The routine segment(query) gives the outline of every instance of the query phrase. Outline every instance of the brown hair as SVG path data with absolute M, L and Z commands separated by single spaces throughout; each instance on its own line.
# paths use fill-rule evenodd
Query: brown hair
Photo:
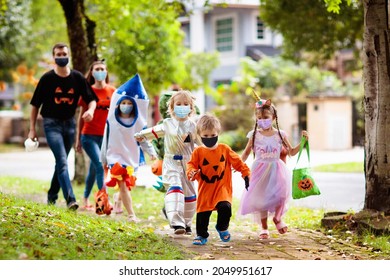
M 201 116 L 197 123 L 196 127 L 197 135 L 200 135 L 202 131 L 216 129 L 217 133 L 219 134 L 221 131 L 221 125 L 219 119 L 214 116 L 210 114 L 206 114 L 202 116 Z
M 109 81 L 109 76 L 106 63 L 105 64 L 105 59 L 101 59 L 103 60 L 99 60 L 95 61 L 90 65 L 89 70 L 88 69 L 86 76 L 85 74 L 86 79 L 90 85 L 92 85 L 96 83 L 95 79 L 92 74 L 93 70 L 93 67 L 96 65 L 101 64 L 105 66 L 107 71 L 107 75 L 106 76 L 105 81 L 108 85 Z
M 277 111 L 274 105 L 268 105 L 264 104 L 262 107 L 258 108 L 256 108 L 256 112 L 259 112 L 261 115 L 266 110 L 270 112 L 275 120 L 278 133 L 284 147 L 288 150 L 288 147 L 283 138 L 280 131 L 278 121 Z M 257 117 L 256 119 L 253 133 L 252 140 L 252 150 L 254 153 L 254 145 L 257 128 Z
M 67 44 L 63 43 L 57 43 L 53 46 L 52 50 L 52 54 L 54 57 L 55 51 L 54 53 L 55 49 L 61 49 L 66 47 L 69 51 L 69 48 Z

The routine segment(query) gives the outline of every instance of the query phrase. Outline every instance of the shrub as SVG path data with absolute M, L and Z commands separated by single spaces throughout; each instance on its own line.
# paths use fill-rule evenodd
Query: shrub
M 220 143 L 224 143 L 231 147 L 235 152 L 240 151 L 244 149 L 247 143 L 247 137 L 246 139 L 247 131 L 240 129 L 239 130 L 235 130 L 223 132 L 219 137 L 219 141 Z

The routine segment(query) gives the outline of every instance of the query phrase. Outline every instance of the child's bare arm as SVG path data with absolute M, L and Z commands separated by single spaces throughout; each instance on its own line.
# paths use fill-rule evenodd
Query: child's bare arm
M 155 150 L 153 145 L 149 142 L 151 141 L 144 141 L 140 142 L 141 149 L 149 155 L 151 160 L 155 160 L 157 158 L 157 154 Z
M 289 154 L 290 156 L 294 156 L 295 155 L 299 152 L 300 144 L 300 143 L 298 144 L 294 147 L 292 148 L 290 144 Z M 305 137 L 307 141 L 309 137 L 307 131 L 304 131 L 303 129 L 302 133 L 302 137 Z
M 250 140 L 249 138 L 246 146 L 241 156 L 242 161 L 246 161 L 251 151 L 252 147 L 252 138 L 250 138 Z

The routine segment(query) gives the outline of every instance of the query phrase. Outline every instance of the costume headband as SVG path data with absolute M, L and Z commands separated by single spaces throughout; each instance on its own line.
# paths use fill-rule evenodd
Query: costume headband
M 269 106 L 270 108 L 271 104 L 271 100 L 270 99 L 266 100 L 260 98 L 260 95 L 256 93 L 256 91 L 252 89 L 254 95 L 256 100 L 256 109 L 261 108 L 264 106 Z
M 266 100 L 262 99 L 257 102 L 256 101 L 256 106 L 257 110 L 259 108 L 263 108 L 261 107 L 266 106 L 271 107 L 271 101 L 270 99 Z

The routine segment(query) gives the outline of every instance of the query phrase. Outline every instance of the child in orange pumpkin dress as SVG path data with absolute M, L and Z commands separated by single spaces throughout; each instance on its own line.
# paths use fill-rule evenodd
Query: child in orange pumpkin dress
M 197 121 L 197 133 L 201 138 L 203 145 L 196 148 L 192 154 L 190 161 L 187 164 L 187 175 L 189 179 L 198 181 L 198 197 L 196 211 L 196 228 L 197 236 L 192 243 L 195 245 L 205 245 L 209 236 L 208 229 L 209 221 L 212 211 L 217 210 L 218 215 L 216 228 L 222 241 L 227 243 L 230 239 L 230 234 L 228 230 L 231 214 L 232 192 L 232 167 L 241 173 L 245 181 L 245 187 L 247 188 L 249 184 L 250 169 L 232 149 L 225 144 L 218 144 L 218 136 L 221 130 L 221 126 L 219 121 L 216 117 L 209 115 L 204 115 Z
M 283 234 L 287 232 L 287 225 L 282 221 L 282 217 L 287 209 L 286 205 L 291 196 L 291 174 L 280 155 L 284 148 L 288 155 L 293 156 L 299 151 L 299 145 L 292 147 L 285 132 L 279 129 L 277 114 L 276 108 L 271 104 L 271 100 L 259 100 L 256 104 L 256 121 L 254 129 L 248 133 L 248 142 L 241 159 L 245 162 L 252 150 L 255 154 L 255 158 L 251 168 L 252 175 L 250 179 L 248 192 L 244 192 L 241 201 L 239 213 L 242 215 L 253 214 L 255 222 L 261 225 L 260 239 L 265 239 L 269 238 L 268 224 L 267 222 L 269 212 L 274 214 L 273 221 L 279 233 Z M 308 138 L 307 131 L 302 131 L 302 136 Z M 275 120 L 276 128 L 271 125 Z

